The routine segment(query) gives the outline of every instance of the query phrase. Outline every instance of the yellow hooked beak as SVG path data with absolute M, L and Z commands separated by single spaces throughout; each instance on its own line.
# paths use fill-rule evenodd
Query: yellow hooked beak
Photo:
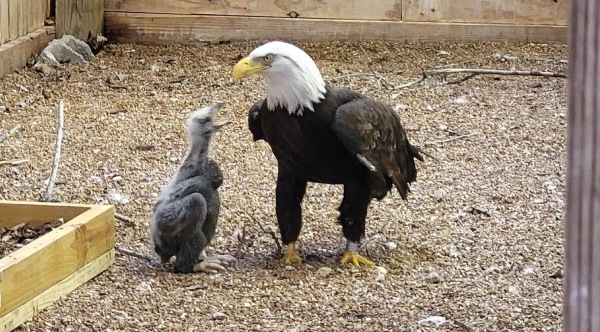
M 234 81 L 240 81 L 244 78 L 248 76 L 267 69 L 271 67 L 260 64 L 255 64 L 253 60 L 249 57 L 247 57 L 242 59 L 234 66 L 232 74 Z

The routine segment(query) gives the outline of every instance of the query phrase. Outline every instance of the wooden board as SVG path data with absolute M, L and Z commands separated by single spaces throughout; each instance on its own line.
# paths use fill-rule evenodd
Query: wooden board
M 65 34 L 72 35 L 80 40 L 87 41 L 91 37 L 95 37 L 102 33 L 103 28 L 104 6 L 104 0 L 56 0 L 56 28 L 57 38 L 61 38 Z
M 232 15 L 270 17 L 287 17 L 297 14 L 299 18 L 323 18 L 369 20 L 401 20 L 401 6 L 402 0 L 377 0 L 375 5 L 370 0 L 280 0 L 266 1 L 236 0 L 215 0 L 209 1 L 183 0 L 106 0 L 106 11 L 130 12 L 135 13 L 186 14 Z
M 14 252 L 0 259 L 0 317 L 5 317 L 40 294 L 113 249 L 115 240 L 114 219 L 114 207 L 107 205 L 97 205 L 80 214 L 63 225 L 40 237 Z M 52 221 L 55 216 L 62 214 L 61 210 L 68 209 L 67 205 L 55 205 L 56 210 L 47 216 Z M 78 210 L 80 206 L 74 206 Z
M 138 43 L 155 45 L 182 44 L 192 44 L 206 41 L 257 40 L 280 39 L 294 41 L 311 41 L 315 42 L 348 41 L 431 42 L 452 41 L 498 41 L 560 43 L 567 43 L 566 27 L 554 26 L 471 24 L 395 22 L 383 21 L 330 20 L 269 18 L 230 16 L 135 14 L 107 12 L 105 16 L 106 33 L 108 37 L 122 43 Z
M 19 18 L 19 7 L 20 3 L 19 0 L 9 0 L 9 40 L 13 40 L 19 37 L 19 28 L 18 24 Z
M 10 36 L 9 15 L 9 0 L 0 0 L 0 46 L 10 40 Z
M 109 268 L 115 262 L 115 250 L 113 249 L 95 259 L 76 272 L 35 297 L 15 310 L 10 314 L 0 318 L 0 331 L 11 331 L 30 319 L 41 310 L 45 309 L 64 296 L 65 296 L 93 278 Z
M 54 39 L 55 33 L 54 27 L 43 27 L 29 34 L 11 41 L 0 46 L 0 77 L 8 73 L 12 72 L 25 66 L 29 58 L 34 54 L 38 54 L 47 46 L 50 41 Z
M 468 23 L 493 23 L 527 25 L 567 25 L 568 5 L 568 0 L 451 0 L 403 0 L 402 7 L 402 20 L 408 22 L 445 22 Z
M 93 205 L 61 204 L 51 204 L 40 202 L 4 201 L 0 200 L 0 228 L 9 228 L 22 223 L 26 222 L 31 226 L 36 227 L 63 217 L 65 222 L 71 220 L 77 216 L 90 209 Z

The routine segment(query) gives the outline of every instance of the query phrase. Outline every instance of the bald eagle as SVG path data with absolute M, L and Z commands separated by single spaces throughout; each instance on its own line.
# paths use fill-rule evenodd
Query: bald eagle
M 417 172 L 414 159 L 423 160 L 418 149 L 409 143 L 399 117 L 389 106 L 354 91 L 326 85 L 318 68 L 310 56 L 298 47 L 279 41 L 273 41 L 258 47 L 234 66 L 232 75 L 236 82 L 252 74 L 262 74 L 266 77 L 267 87 L 266 98 L 258 101 L 250 108 L 248 122 L 254 141 L 263 140 L 268 143 L 278 162 L 278 170 L 276 190 L 276 214 L 282 241 L 288 247 L 283 259 L 287 263 L 300 263 L 302 260 L 296 251 L 295 243 L 298 239 L 302 224 L 301 205 L 308 182 L 343 185 L 343 198 L 339 209 L 339 219 L 347 245 L 341 263 L 350 263 L 356 266 L 375 264 L 358 253 L 358 245 L 365 234 L 365 223 L 368 207 L 373 198 L 381 201 L 394 186 L 405 201 L 410 183 L 416 180 Z

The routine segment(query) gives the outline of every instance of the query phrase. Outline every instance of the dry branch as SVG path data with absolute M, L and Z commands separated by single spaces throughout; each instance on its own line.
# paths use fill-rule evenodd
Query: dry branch
M 0 161 L 0 166 L 10 165 L 11 166 L 17 166 L 26 163 L 30 161 L 29 159 L 16 159 L 12 160 L 6 160 Z
M 425 146 L 430 145 L 435 145 L 453 141 L 456 140 L 465 138 L 473 136 L 479 134 L 477 133 L 469 133 L 471 134 L 467 134 L 459 136 L 458 136 L 443 140 L 426 142 L 425 145 Z
M 114 248 L 119 252 L 123 254 L 141 259 L 145 260 L 149 262 L 155 262 L 155 260 L 153 257 L 135 252 L 121 247 L 117 245 L 115 245 Z
M 15 133 L 17 130 L 21 129 L 21 126 L 18 124 L 15 126 L 10 130 L 6 133 L 2 135 L 0 135 L 0 143 L 2 143 Z
M 133 224 L 135 222 L 130 217 L 117 213 L 114 214 L 114 215 L 116 219 L 117 219 L 124 222 L 131 223 Z
M 282 247 L 276 234 L 271 230 L 267 231 L 259 221 L 251 215 L 248 215 L 249 218 L 254 221 L 265 234 L 269 234 L 273 239 L 275 243 L 278 250 L 278 253 L 281 254 L 282 252 Z
M 56 181 L 60 159 L 61 147 L 63 134 L 64 118 L 64 101 L 60 100 L 58 104 L 58 120 L 57 137 L 53 162 L 51 173 L 47 187 L 45 193 L 41 195 L 40 201 L 47 202 L 56 201 L 56 199 L 52 196 L 52 192 Z
M 407 88 L 422 82 L 431 76 L 438 75 L 444 75 L 443 84 L 458 84 L 479 75 L 497 75 L 520 76 L 556 77 L 561 78 L 567 78 L 567 74 L 559 72 L 535 71 L 509 70 L 488 69 L 476 68 L 438 68 L 426 70 L 422 68 L 422 73 L 421 77 L 410 82 L 398 85 L 391 82 L 380 73 L 375 70 L 372 65 L 372 60 L 362 45 L 358 44 L 358 47 L 367 59 L 366 65 L 369 69 L 370 73 L 352 73 L 331 78 L 336 79 L 357 76 L 371 76 L 377 78 L 377 84 L 382 85 L 391 90 L 395 90 Z M 459 79 L 451 81 L 446 81 L 445 77 L 451 74 L 469 74 Z

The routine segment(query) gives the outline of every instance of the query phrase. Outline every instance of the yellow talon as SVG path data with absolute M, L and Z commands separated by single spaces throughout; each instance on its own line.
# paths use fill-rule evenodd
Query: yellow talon
M 283 258 L 283 260 L 286 264 L 297 263 L 301 263 L 302 259 L 298 254 L 295 248 L 295 243 L 293 242 L 287 245 L 287 251 Z
M 375 265 L 375 263 L 361 256 L 358 252 L 352 251 L 346 251 L 343 256 L 340 263 L 344 264 L 349 262 L 355 266 L 358 267 L 362 264 L 370 266 Z

